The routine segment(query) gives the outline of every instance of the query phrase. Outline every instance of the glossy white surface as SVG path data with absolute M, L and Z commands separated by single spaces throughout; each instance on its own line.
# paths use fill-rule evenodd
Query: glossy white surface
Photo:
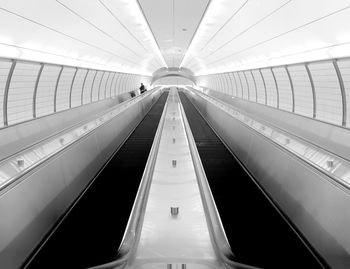
M 166 268 L 166 264 L 173 264 L 173 268 L 181 268 L 180 264 L 187 264 L 187 268 L 221 268 L 217 260 L 211 241 L 204 210 L 187 139 L 181 115 L 177 91 L 174 87 L 169 93 L 167 112 L 158 152 L 142 229 L 134 260 L 130 263 L 128 268 Z M 170 207 L 180 207 L 178 216 L 171 216 Z M 176 159 L 176 167 L 172 165 Z

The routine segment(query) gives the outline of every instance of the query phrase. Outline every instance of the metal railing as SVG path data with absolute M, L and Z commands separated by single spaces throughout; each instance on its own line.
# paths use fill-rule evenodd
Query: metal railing
M 231 260 L 230 257 L 234 257 L 227 239 L 219 214 L 212 194 L 206 176 L 190 127 L 183 108 L 182 104 L 180 104 L 180 109 L 184 124 L 186 134 L 194 167 L 200 191 L 202 201 L 205 212 L 206 219 L 210 233 L 212 243 L 217 256 L 220 260 L 227 268 L 244 269 L 256 269 L 259 267 L 256 267 L 244 264 Z

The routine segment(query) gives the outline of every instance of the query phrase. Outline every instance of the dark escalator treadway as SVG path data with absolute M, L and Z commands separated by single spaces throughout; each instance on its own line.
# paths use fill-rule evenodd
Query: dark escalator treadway
M 31 269 L 38 268 L 84 268 L 108 262 L 116 258 L 116 253 L 121 242 L 147 160 L 166 100 L 168 92 L 164 92 L 145 117 L 95 180 L 86 192 L 34 258 L 26 267 Z
M 265 268 L 323 268 L 320 265 L 291 228 L 272 205 L 217 136 L 200 114 L 185 94 L 181 92 L 180 97 L 197 146 L 202 163 L 229 242 L 237 261 Z

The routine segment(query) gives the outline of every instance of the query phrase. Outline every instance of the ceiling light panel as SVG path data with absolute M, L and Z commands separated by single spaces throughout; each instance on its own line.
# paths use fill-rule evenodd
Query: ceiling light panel
M 182 66 L 190 68 L 197 74 L 213 73 L 260 67 L 272 65 L 339 57 L 349 56 L 350 31 L 347 22 L 350 15 L 349 1 L 341 0 L 334 1 L 318 0 L 301 1 L 303 0 L 265 1 L 251 0 L 242 2 L 225 0 L 217 1 L 213 0 L 209 9 L 202 23 L 189 52 Z M 244 6 L 239 10 L 240 5 Z
M 0 12 L 0 23 L 8 26 L 2 28 L 0 35 L 0 56 L 50 62 L 117 71 L 138 73 L 148 75 L 164 65 L 159 52 L 150 39 L 151 35 L 147 25 L 142 19 L 142 14 L 135 1 L 120 1 L 97 0 L 86 1 L 80 0 L 73 1 L 61 0 L 57 1 L 51 0 L 22 1 L 2 0 Z M 130 6 L 131 2 L 135 4 Z

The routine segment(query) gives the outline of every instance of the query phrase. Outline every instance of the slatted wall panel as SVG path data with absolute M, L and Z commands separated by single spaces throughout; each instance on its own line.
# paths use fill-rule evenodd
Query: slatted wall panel
M 54 99 L 57 82 L 58 77 L 62 67 L 54 65 L 45 65 L 43 69 L 38 83 L 36 101 L 36 116 L 38 117 L 54 113 Z
M 8 123 L 9 125 L 28 120 L 33 118 L 33 99 L 34 89 L 39 71 L 41 66 L 37 63 L 23 62 L 17 62 L 16 66 L 13 73 L 9 89 L 8 102 L 7 106 L 8 116 Z
M 286 70 L 285 67 L 276 67 L 278 68 L 273 68 L 273 70 L 276 80 L 278 88 L 279 94 L 279 108 L 284 110 L 291 111 L 293 110 L 293 97 L 291 84 Z
M 245 76 L 247 80 L 249 91 L 249 100 L 255 102 L 257 102 L 257 95 L 255 82 L 253 77 L 251 71 L 244 71 Z
M 294 89 L 295 107 L 295 113 L 309 117 L 313 117 L 313 95 L 311 85 L 306 69 L 304 65 L 293 65 L 287 67 L 291 76 L 292 81 Z
M 84 81 L 86 77 L 88 70 L 86 69 L 80 69 L 78 70 L 73 83 L 71 95 L 71 107 L 76 107 L 82 105 L 82 101 L 81 99 Z
M 56 111 L 62 111 L 70 108 L 69 107 L 70 92 L 73 80 L 76 70 L 76 68 L 68 67 L 64 67 L 60 77 L 59 79 L 56 96 Z
M 345 94 L 346 100 L 345 98 L 346 104 L 346 114 L 345 125 L 348 127 L 350 127 L 350 59 L 344 59 L 338 61 L 338 64 L 341 75 L 342 80 L 344 85 Z
M 4 59 L 0 59 L 0 128 L 4 126 L 4 113 L 3 115 L 4 106 L 3 108 L 4 102 L 4 97 L 6 84 L 10 70 L 12 63 L 12 61 Z
M 92 92 L 92 88 L 97 71 L 95 70 L 89 70 L 84 84 L 83 87 L 83 104 L 86 104 L 91 102 Z
M 262 104 L 266 104 L 266 100 L 265 87 L 264 81 L 259 70 L 252 70 L 252 72 L 254 79 L 256 83 L 257 91 L 257 102 Z
M 341 92 L 337 75 L 332 62 L 322 62 L 318 63 L 313 63 L 309 64 L 309 68 L 311 73 L 315 88 L 316 96 L 316 118 L 325 121 L 340 125 L 341 125 L 342 121 L 342 99 Z
M 267 98 L 267 105 L 274 107 L 278 107 L 278 98 L 276 86 L 274 78 L 272 72 L 270 68 L 263 68 L 265 69 L 261 69 L 262 74 L 265 82 Z

